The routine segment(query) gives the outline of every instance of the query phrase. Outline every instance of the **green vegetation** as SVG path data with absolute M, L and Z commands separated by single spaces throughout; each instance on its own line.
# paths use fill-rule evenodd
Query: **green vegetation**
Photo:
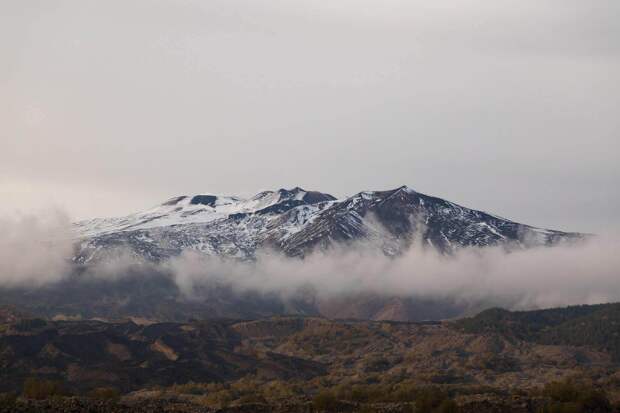
M 40 380 L 36 378 L 29 378 L 24 381 L 22 396 L 26 398 L 40 400 L 56 397 L 67 396 L 69 393 L 60 381 L 48 380 Z
M 543 344 L 582 346 L 590 346 L 596 349 L 607 352 L 613 356 L 616 361 L 620 361 L 620 302 L 615 304 L 583 305 L 534 311 L 512 312 L 501 309 L 491 309 L 483 312 L 474 317 L 460 320 L 452 324 L 456 328 L 467 333 L 496 333 L 511 338 Z
M 49 406 L 57 411 L 73 406 L 97 406 L 115 411 L 134 404 L 156 410 L 164 405 L 185 406 L 187 411 L 274 411 L 396 413 L 502 412 L 525 408 L 534 413 L 616 413 L 609 404 L 620 402 L 620 364 L 594 348 L 612 353 L 618 344 L 620 305 L 615 304 L 524 312 L 490 310 L 470 319 L 437 324 L 337 321 L 314 318 L 284 318 L 237 322 L 216 320 L 184 324 L 166 323 L 145 325 L 91 321 L 39 321 L 11 322 L 0 336 L 0 391 L 21 392 L 21 397 L 0 394 L 0 412 L 29 411 L 30 407 Z M 547 346 L 538 343 L 583 345 L 578 349 L 561 345 Z M 568 376 L 574 380 L 551 382 Z
M 120 398 L 120 393 L 117 389 L 110 387 L 99 387 L 92 390 L 88 393 L 88 397 L 95 399 L 104 400 L 118 401 Z
M 446 394 L 439 389 L 434 387 L 430 387 L 418 391 L 415 396 L 415 402 L 416 410 L 423 412 L 444 413 L 449 413 L 458 411 L 456 404 L 453 400 L 448 399 Z
M 279 380 L 273 380 L 267 381 L 259 379 L 255 376 L 250 375 L 234 382 L 224 383 L 201 383 L 189 382 L 185 384 L 177 384 L 172 386 L 168 390 L 175 394 L 179 394 L 197 396 L 197 400 L 199 404 L 216 408 L 222 408 L 226 407 L 232 403 L 241 404 L 264 404 L 270 402 L 286 400 L 302 394 L 301 389 L 293 383 L 289 383 Z
M 385 404 L 395 404 L 399 406 L 399 411 L 406 412 L 446 413 L 459 411 L 449 391 L 439 386 L 430 385 L 420 386 L 411 381 L 397 379 L 394 383 L 367 378 L 371 383 L 334 384 L 328 379 L 306 381 L 298 380 L 264 380 L 257 376 L 248 376 L 237 381 L 228 383 L 189 383 L 173 386 L 162 391 L 169 391 L 175 394 L 191 396 L 196 403 L 213 408 L 225 408 L 238 405 L 257 404 L 295 404 L 302 405 L 310 401 L 314 412 L 357 411 L 371 412 L 381 410 L 378 406 Z M 489 392 L 488 388 L 480 388 L 484 392 Z
M 579 385 L 571 381 L 563 381 L 561 382 L 553 382 L 546 385 L 542 394 L 552 400 L 541 409 L 540 413 L 610 413 L 614 411 L 605 393 L 590 386 Z
M 572 380 L 550 382 L 543 389 L 508 393 L 486 387 L 464 387 L 428 385 L 420 385 L 411 380 L 388 380 L 384 377 L 373 383 L 343 383 L 335 385 L 328 379 L 306 381 L 296 380 L 285 381 L 277 380 L 266 381 L 258 376 L 249 376 L 233 382 L 223 383 L 187 383 L 159 389 L 158 393 L 161 400 L 168 400 L 171 395 L 185 395 L 182 399 L 191 405 L 219 409 L 236 411 L 236 406 L 275 405 L 287 406 L 292 411 L 308 411 L 308 407 L 315 413 L 352 412 L 374 413 L 388 411 L 396 413 L 456 413 L 467 410 L 457 404 L 454 398 L 471 395 L 495 395 L 505 402 L 516 396 L 539 401 L 536 413 L 609 413 L 618 412 L 612 406 L 606 393 L 590 385 Z M 65 399 L 66 394 L 60 382 L 32 378 L 25 381 L 21 402 L 13 394 L 0 394 L 0 411 L 14 411 L 23 400 L 53 400 L 56 407 L 72 401 L 75 397 Z M 117 389 L 109 387 L 98 387 L 78 397 L 115 403 L 119 402 L 120 394 Z M 510 405 L 501 403 L 494 405 L 479 405 L 474 408 L 480 413 L 502 411 L 510 411 Z
M 337 410 L 340 404 L 339 400 L 334 393 L 330 391 L 325 390 L 320 392 L 314 397 L 313 402 L 313 406 L 316 411 L 323 412 L 328 412 Z
M 335 411 L 346 402 L 364 406 L 370 409 L 374 404 L 396 403 L 404 407 L 408 407 L 408 411 L 431 413 L 441 413 L 458 412 L 458 405 L 452 400 L 447 392 L 436 386 L 429 386 L 417 387 L 408 381 L 396 384 L 372 384 L 347 386 L 343 385 L 335 386 L 333 390 L 322 390 L 313 398 L 313 405 L 316 411 Z

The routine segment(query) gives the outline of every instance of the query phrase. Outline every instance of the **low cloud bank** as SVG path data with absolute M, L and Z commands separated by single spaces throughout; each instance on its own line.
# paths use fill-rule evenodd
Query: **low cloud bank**
M 190 251 L 157 265 L 137 262 L 129 252 L 120 250 L 116 259 L 90 268 L 84 275 L 113 281 L 136 272 L 169 274 L 187 299 L 201 299 L 201 291 L 213 285 L 227 286 L 240 293 L 252 292 L 293 296 L 301 290 L 315 292 L 318 298 L 331 299 L 344 295 L 377 294 L 388 296 L 445 299 L 467 303 L 490 302 L 510 308 L 532 308 L 620 301 L 620 238 L 599 236 L 575 245 L 565 245 L 508 252 L 501 248 L 468 248 L 449 256 L 415 246 L 398 258 L 388 258 L 375 248 L 360 246 L 348 249 L 336 248 L 328 252 L 312 254 L 303 260 L 288 258 L 274 252 L 262 252 L 254 262 L 241 262 L 211 257 Z M 71 221 L 60 211 L 51 211 L 44 214 L 0 219 L 0 287 L 34 288 L 59 281 L 72 272 L 73 239 L 68 230 Z
M 314 254 L 301 261 L 272 254 L 261 254 L 254 263 L 232 262 L 188 252 L 166 263 L 182 292 L 192 298 L 200 286 L 211 283 L 229 285 L 241 292 L 250 291 L 269 293 L 293 294 L 301 288 L 312 287 L 320 297 L 328 298 L 359 293 L 371 293 L 389 296 L 448 299 L 470 303 L 482 301 L 499 303 L 512 308 L 532 308 L 620 301 L 620 243 L 615 239 L 598 237 L 576 245 L 567 245 L 515 251 L 508 253 L 502 248 L 464 249 L 453 256 L 445 256 L 431 250 L 413 247 L 401 257 L 389 258 L 376 251 L 364 248 L 332 251 Z
M 70 259 L 73 249 L 73 243 L 70 231 L 70 221 L 67 215 L 59 210 L 49 210 L 41 213 L 25 215 L 16 215 L 0 217 L 0 286 L 13 287 L 39 286 L 62 279 L 70 270 Z

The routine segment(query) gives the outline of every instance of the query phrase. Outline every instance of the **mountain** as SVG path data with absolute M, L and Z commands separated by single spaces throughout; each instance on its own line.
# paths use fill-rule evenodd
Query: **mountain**
M 358 242 L 373 246 L 392 256 L 402 253 L 416 240 L 421 241 L 423 247 L 436 249 L 444 253 L 450 253 L 464 247 L 478 247 L 502 245 L 511 248 L 552 245 L 561 241 L 579 238 L 580 234 L 542 229 L 518 223 L 483 212 L 463 207 L 451 202 L 417 192 L 405 185 L 392 190 L 382 191 L 365 191 L 344 199 L 337 199 L 329 194 L 296 188 L 262 192 L 248 199 L 210 194 L 188 195 L 175 197 L 149 210 L 118 218 L 96 219 L 78 222 L 74 226 L 80 240 L 74 262 L 83 264 L 100 261 L 122 252 L 149 261 L 161 261 L 189 250 L 228 258 L 252 259 L 260 249 L 271 249 L 292 257 L 303 257 L 313 251 L 329 249 L 335 245 L 350 245 Z
M 389 191 L 366 191 L 347 198 L 337 199 L 329 194 L 297 188 L 262 192 L 250 198 L 206 194 L 177 196 L 149 210 L 119 218 L 95 219 L 76 223 L 76 253 L 68 274 L 58 281 L 33 288 L 26 286 L 0 288 L 0 305 L 12 305 L 26 310 L 34 316 L 51 319 L 94 319 L 116 320 L 132 317 L 161 321 L 183 322 L 196 318 L 255 318 L 279 315 L 323 316 L 335 319 L 359 319 L 413 321 L 449 319 L 466 315 L 497 305 L 510 305 L 505 298 L 487 297 L 474 300 L 464 300 L 454 297 L 385 294 L 374 290 L 327 294 L 316 285 L 285 292 L 278 289 L 240 289 L 233 283 L 214 281 L 205 276 L 184 290 L 185 270 L 177 272 L 166 261 L 188 251 L 234 260 L 252 261 L 262 249 L 292 257 L 287 271 L 295 271 L 297 262 L 313 252 L 341 246 L 372 248 L 389 256 L 398 256 L 412 246 L 436 250 L 448 255 L 466 247 L 500 246 L 511 249 L 546 246 L 581 238 L 580 234 L 540 229 L 460 206 L 442 199 L 422 194 L 404 186 Z M 130 265 L 124 265 L 127 255 Z M 120 258 L 121 265 L 113 265 Z

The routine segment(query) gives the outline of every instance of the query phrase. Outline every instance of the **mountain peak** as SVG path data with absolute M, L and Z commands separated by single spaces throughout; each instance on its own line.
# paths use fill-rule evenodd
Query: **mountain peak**
M 264 191 L 248 199 L 210 194 L 185 195 L 169 199 L 163 204 L 150 210 L 117 218 L 84 221 L 76 224 L 76 229 L 83 240 L 81 253 L 76 262 L 87 262 L 119 244 L 151 259 L 162 259 L 182 253 L 185 249 L 197 249 L 207 254 L 251 259 L 259 248 L 275 248 L 290 256 L 303 256 L 313 250 L 358 240 L 371 243 L 390 255 L 395 255 L 409 246 L 412 239 L 420 239 L 427 245 L 443 252 L 451 252 L 463 247 L 480 247 L 502 245 L 525 247 L 554 244 L 565 239 L 581 239 L 581 235 L 534 228 L 454 204 L 448 201 L 419 193 L 405 185 L 393 189 L 382 191 L 365 191 L 340 201 L 328 194 L 316 191 L 308 191 L 298 186 L 289 189 L 281 188 L 275 191 Z M 424 226 L 414 224 L 423 220 Z
M 293 200 L 302 201 L 308 204 L 314 204 L 327 201 L 332 201 L 337 199 L 331 195 L 316 191 L 308 191 L 298 186 L 291 189 L 280 188 L 277 193 L 281 196 L 282 200 Z
M 402 185 L 395 190 L 398 191 L 402 191 L 410 193 L 418 193 L 414 189 L 406 185 Z
M 289 197 L 303 197 L 303 196 L 307 191 L 306 191 L 298 186 L 291 189 L 281 188 L 276 192 L 281 195 L 280 196 L 288 198 Z
M 280 193 L 294 193 L 307 192 L 302 188 L 298 186 L 295 187 L 291 189 L 281 188 L 277 191 Z
M 208 194 L 209 195 L 205 194 L 201 195 L 194 195 L 190 201 L 190 205 L 205 205 L 209 206 L 214 207 L 216 202 L 218 198 L 217 196 Z

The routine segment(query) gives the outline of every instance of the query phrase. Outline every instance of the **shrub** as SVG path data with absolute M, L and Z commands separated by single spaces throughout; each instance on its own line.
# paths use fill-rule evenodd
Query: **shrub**
M 603 392 L 592 389 L 588 389 L 581 392 L 579 396 L 579 402 L 584 412 L 599 413 L 606 413 L 612 411 L 612 407 L 607 397 Z
M 415 401 L 416 392 L 416 388 L 414 384 L 408 383 L 402 383 L 397 386 L 393 392 L 392 397 L 394 402 L 411 402 Z
M 374 355 L 369 357 L 364 363 L 364 370 L 367 372 L 381 372 L 387 370 L 390 366 L 390 362 L 385 357 L 378 355 Z
M 255 393 L 257 388 L 261 388 L 264 397 L 268 399 L 288 399 L 302 393 L 302 390 L 292 383 L 288 383 L 280 380 L 275 380 L 268 383 L 261 385 L 254 386 L 252 389 Z
M 230 390 L 225 389 L 212 392 L 208 394 L 201 399 L 202 403 L 210 407 L 226 408 L 231 402 L 235 400 L 235 394 Z
M 433 412 L 436 407 L 437 409 L 446 398 L 446 395 L 439 389 L 435 387 L 425 387 L 427 388 L 420 389 L 416 391 L 415 398 L 416 411 L 423 412 Z
M 190 381 L 190 382 L 183 384 L 177 384 L 173 385 L 171 389 L 174 393 L 179 394 L 202 395 L 207 393 L 207 387 L 208 385 L 200 383 L 195 383 Z
M 100 387 L 92 390 L 88 393 L 88 397 L 96 399 L 118 401 L 120 398 L 120 393 L 117 389 L 110 387 Z
M 579 392 L 577 386 L 570 380 L 559 382 L 553 382 L 546 384 L 543 390 L 543 395 L 548 397 L 555 401 L 560 402 L 569 402 L 578 400 Z
M 432 411 L 435 413 L 457 413 L 459 409 L 455 401 L 454 401 L 450 399 L 446 399 L 441 402 L 437 408 Z
M 60 382 L 51 380 L 41 380 L 34 378 L 30 378 L 25 380 L 22 394 L 25 398 L 41 400 L 56 396 L 65 396 L 69 394 Z
M 253 393 L 248 393 L 244 394 L 237 399 L 238 404 L 265 404 L 268 402 L 267 401 L 260 393 L 256 392 L 251 392 Z
M 337 409 L 339 404 L 336 396 L 332 392 L 324 390 L 320 392 L 314 397 L 313 402 L 314 409 L 321 412 L 328 411 L 333 411 Z
M 571 381 L 567 380 L 560 382 L 554 382 L 547 384 L 543 390 L 543 394 L 551 399 L 551 402 L 542 408 L 542 413 L 609 413 L 613 411 L 612 407 L 605 393 L 588 386 L 579 385 Z
M 0 393 L 0 409 L 6 410 L 8 409 L 13 410 L 16 404 L 17 398 L 16 394 L 12 393 Z

